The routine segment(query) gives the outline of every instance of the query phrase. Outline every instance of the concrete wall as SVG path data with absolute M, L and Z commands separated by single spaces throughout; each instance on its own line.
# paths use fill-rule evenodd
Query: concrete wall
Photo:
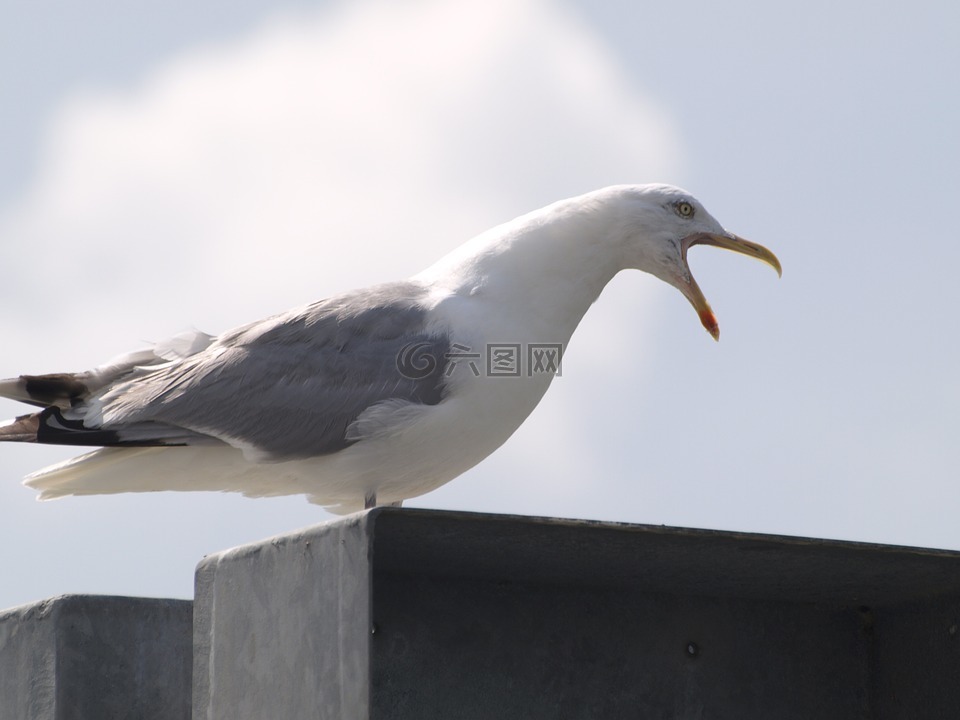
M 366 516 L 355 517 L 207 557 L 197 568 L 194 691 L 194 718 L 237 720 L 244 718 L 365 718 L 368 714 L 369 689 L 370 581 L 368 522 Z
M 76 595 L 54 598 L 0 612 L 0 719 L 5 720 L 109 720 L 117 717 L 144 720 L 189 720 L 191 713 L 189 692 L 192 664 L 192 603 L 187 601 Z
M 695 530 L 386 508 L 207 558 L 198 571 L 197 616 L 214 618 L 212 626 L 197 625 L 197 648 L 195 694 L 195 718 L 258 718 L 269 707 L 286 717 L 303 716 L 425 720 L 429 718 L 772 718 L 785 719 L 960 717 L 960 683 L 946 681 L 960 672 L 956 624 L 960 619 L 960 555 L 944 552 Z
M 960 554 L 941 551 L 647 526 L 383 508 L 210 556 L 198 565 L 191 643 L 190 602 L 80 596 L 60 598 L 0 613 L 0 719 L 41 718 L 188 718 L 232 720 L 275 718 L 381 719 L 695 718 L 868 719 L 960 718 Z

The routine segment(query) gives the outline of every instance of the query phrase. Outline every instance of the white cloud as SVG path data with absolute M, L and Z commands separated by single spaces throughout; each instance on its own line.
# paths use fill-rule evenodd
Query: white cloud
M 146 340 L 172 334 L 192 324 L 212 332 L 340 290 L 414 273 L 476 232 L 548 201 L 611 183 L 676 178 L 679 148 L 662 112 L 631 85 L 592 30 L 559 3 L 531 0 L 498 0 L 482 3 L 423 0 L 418 2 L 345 4 L 316 14 L 282 16 L 248 37 L 182 54 L 158 67 L 131 91 L 80 92 L 67 100 L 51 123 L 36 181 L 0 218 L 0 233 L 13 247 L 3 299 L 19 311 L 0 320 L 0 331 L 18 351 L 2 358 L 5 374 L 82 368 Z M 595 380 L 611 370 L 610 360 L 593 350 L 617 337 L 618 358 L 638 358 L 643 324 L 641 308 L 654 284 L 620 282 L 576 337 L 562 378 L 518 442 L 509 444 L 504 458 L 534 493 L 563 488 L 576 495 L 595 473 L 602 451 L 584 446 L 578 435 L 584 421 L 572 410 L 599 399 L 612 405 L 621 401 L 613 388 L 598 394 Z M 513 493 L 503 481 L 498 492 Z

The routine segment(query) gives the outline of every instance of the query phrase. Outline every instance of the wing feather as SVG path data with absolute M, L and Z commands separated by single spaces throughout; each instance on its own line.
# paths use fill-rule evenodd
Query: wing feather
M 202 436 L 211 436 L 241 448 L 262 460 L 291 460 L 335 452 L 357 441 L 346 430 L 367 407 L 388 400 L 430 405 L 439 403 L 444 393 L 444 360 L 450 344 L 448 337 L 427 331 L 427 312 L 423 306 L 424 287 L 404 281 L 331 298 L 224 334 L 201 352 L 113 385 L 88 407 L 67 411 L 66 417 L 87 417 L 84 423 L 115 429 L 152 423 L 160 427 L 184 428 Z M 398 362 L 407 348 L 414 346 L 433 361 L 424 372 L 404 372 Z

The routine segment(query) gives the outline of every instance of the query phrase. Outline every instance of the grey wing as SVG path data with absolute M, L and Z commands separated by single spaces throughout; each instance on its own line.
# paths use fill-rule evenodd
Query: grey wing
M 443 399 L 445 358 L 450 345 L 447 335 L 427 332 L 426 311 L 420 303 L 424 289 L 412 283 L 394 283 L 324 301 L 225 334 L 207 349 L 174 365 L 119 385 L 103 395 L 100 425 L 115 429 L 152 423 L 160 427 L 178 427 L 241 447 L 264 460 L 290 460 L 335 452 L 353 443 L 346 430 L 366 408 L 389 399 L 434 406 Z

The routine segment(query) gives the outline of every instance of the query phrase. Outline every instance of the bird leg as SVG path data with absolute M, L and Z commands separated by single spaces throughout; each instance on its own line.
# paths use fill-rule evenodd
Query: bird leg
M 377 506 L 377 497 L 375 491 L 370 491 L 365 495 L 364 502 L 364 509 L 367 510 L 371 509 Z M 398 500 L 390 503 L 384 503 L 384 506 L 391 507 L 402 507 L 402 500 Z

